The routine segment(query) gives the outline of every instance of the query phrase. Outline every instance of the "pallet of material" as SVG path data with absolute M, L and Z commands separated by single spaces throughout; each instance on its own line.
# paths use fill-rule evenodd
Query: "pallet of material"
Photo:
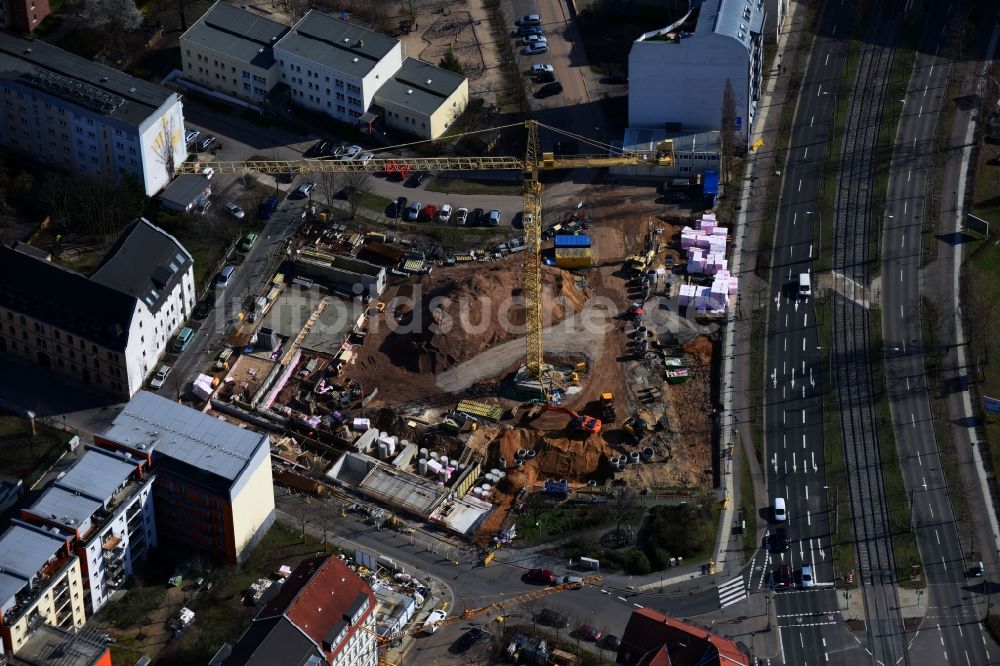
M 464 400 L 459 402 L 456 410 L 468 415 L 487 419 L 496 422 L 502 418 L 503 410 L 500 406 L 494 405 L 468 400 Z

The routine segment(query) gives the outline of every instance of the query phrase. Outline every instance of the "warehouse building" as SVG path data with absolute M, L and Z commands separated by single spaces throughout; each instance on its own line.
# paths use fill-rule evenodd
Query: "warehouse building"
M 723 94 L 728 80 L 732 88 L 736 108 L 735 131 L 746 141 L 749 137 L 758 109 L 762 84 L 763 28 L 766 16 L 762 0 L 693 0 L 691 9 L 685 16 L 668 27 L 641 35 L 633 44 L 629 57 L 629 81 L 628 124 L 629 128 L 649 128 L 676 131 L 711 131 L 720 129 Z
M 121 179 L 128 176 L 137 178 L 147 196 L 153 196 L 169 182 L 175 165 L 186 157 L 183 111 L 180 96 L 172 91 L 62 50 L 44 42 L 0 31 L 0 82 L 3 102 L 0 106 L 0 144 L 10 150 L 28 154 L 37 161 L 95 178 Z
M 155 472 L 154 501 L 158 541 L 204 552 L 229 564 L 241 564 L 274 521 L 275 514 L 268 435 L 246 430 L 147 391 L 139 391 L 125 407 L 106 431 L 94 437 L 95 444 L 108 449 L 123 451 L 143 459 Z

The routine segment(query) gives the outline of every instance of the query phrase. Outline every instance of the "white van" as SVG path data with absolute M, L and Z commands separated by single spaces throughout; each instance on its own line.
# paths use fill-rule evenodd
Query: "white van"
M 805 273 L 800 273 L 798 283 L 798 293 L 800 297 L 805 298 L 811 296 L 811 275 L 807 272 Z
M 785 499 L 780 497 L 776 497 L 773 502 L 773 514 L 775 522 L 783 522 L 787 519 Z

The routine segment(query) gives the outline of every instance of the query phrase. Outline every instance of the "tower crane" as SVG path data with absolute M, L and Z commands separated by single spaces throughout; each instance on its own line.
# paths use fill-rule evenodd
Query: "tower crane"
M 455 135 L 449 139 L 485 132 L 491 132 L 521 126 L 527 131 L 526 153 L 524 158 L 509 156 L 463 156 L 388 158 L 364 160 L 327 160 L 321 159 L 224 161 L 211 163 L 215 173 L 240 176 L 252 173 L 275 175 L 341 172 L 397 172 L 407 170 L 441 170 L 464 171 L 517 170 L 522 171 L 522 190 L 525 243 L 524 284 L 526 320 L 526 348 L 525 365 L 529 376 L 540 383 L 544 397 L 548 397 L 547 385 L 543 373 L 543 323 L 541 311 L 542 288 L 541 271 L 541 198 L 543 187 L 539 179 L 539 171 L 584 169 L 643 165 L 654 166 L 671 166 L 674 161 L 673 141 L 661 142 L 653 151 L 630 152 L 531 120 L 518 123 Z M 551 152 L 539 152 L 538 128 L 551 130 L 604 150 L 605 154 L 558 156 Z M 199 173 L 203 167 L 199 162 L 184 162 L 175 166 L 175 173 Z

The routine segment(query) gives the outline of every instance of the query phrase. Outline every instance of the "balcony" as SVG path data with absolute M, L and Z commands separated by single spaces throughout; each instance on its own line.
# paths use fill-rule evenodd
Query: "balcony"
M 46 565 L 32 580 L 30 585 L 26 585 L 16 594 L 14 606 L 4 614 L 4 624 L 9 625 L 16 624 L 29 609 L 33 607 L 42 593 L 48 590 L 51 581 L 59 578 L 76 558 L 67 556 L 63 556 Z M 59 582 L 60 588 L 66 581 Z M 31 614 L 37 614 L 37 608 Z

